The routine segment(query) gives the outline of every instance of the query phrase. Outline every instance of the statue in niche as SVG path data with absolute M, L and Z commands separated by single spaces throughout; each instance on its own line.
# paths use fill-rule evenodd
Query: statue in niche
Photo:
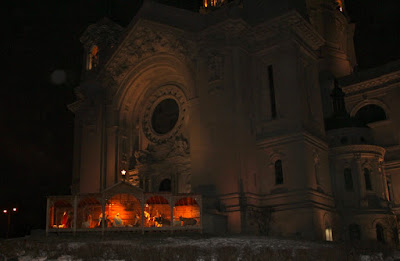
M 175 142 L 172 149 L 174 154 L 178 156 L 184 156 L 188 154 L 189 154 L 189 145 L 187 139 L 185 139 L 182 135 L 176 137 Z

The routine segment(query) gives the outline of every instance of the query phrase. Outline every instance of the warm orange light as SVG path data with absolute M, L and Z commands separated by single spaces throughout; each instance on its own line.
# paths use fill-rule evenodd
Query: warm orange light
M 206 9 L 208 5 L 207 0 L 204 0 L 204 6 Z
M 126 174 L 126 170 L 121 170 L 121 173 L 124 177 Z
M 339 7 L 340 12 L 343 12 L 343 1 L 341 0 L 336 0 L 337 3 Z
M 7 210 L 3 210 L 3 213 L 7 213 Z
M 94 46 L 92 49 L 92 55 L 95 56 L 97 55 L 98 51 L 99 50 L 97 46 Z

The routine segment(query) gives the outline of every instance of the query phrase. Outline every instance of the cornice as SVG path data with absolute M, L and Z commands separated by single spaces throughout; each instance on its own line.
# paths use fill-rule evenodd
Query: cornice
M 271 29 L 278 33 L 289 29 L 302 39 L 305 42 L 314 50 L 318 49 L 326 42 L 313 27 L 310 23 L 305 20 L 297 11 L 291 11 L 279 17 L 267 21 L 264 23 L 268 24 Z
M 295 142 L 301 141 L 305 141 L 310 143 L 318 147 L 323 150 L 328 150 L 328 144 L 324 141 L 317 137 L 307 132 L 301 132 L 299 133 L 289 134 L 287 135 L 270 137 L 262 139 L 257 142 L 257 147 L 260 149 L 270 148 L 272 147 Z
M 390 161 L 383 163 L 385 164 L 384 167 L 385 165 L 385 170 L 396 170 L 400 169 L 400 160 L 392 160 L 394 161 Z
M 374 154 L 379 156 L 383 158 L 386 150 L 382 147 L 374 145 L 370 145 L 360 144 L 358 145 L 351 145 L 336 147 L 330 149 L 330 154 L 334 156 L 336 155 L 349 154 Z
M 342 90 L 348 95 L 353 95 L 362 92 L 378 89 L 395 87 L 399 87 L 400 85 L 400 71 L 388 74 L 372 79 L 371 79 L 357 83 L 346 86 L 342 86 Z

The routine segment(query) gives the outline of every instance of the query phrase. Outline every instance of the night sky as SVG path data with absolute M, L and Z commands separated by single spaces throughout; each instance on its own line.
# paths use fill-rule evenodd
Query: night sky
M 17 206 L 19 212 L 12 216 L 13 236 L 22 235 L 33 228 L 44 228 L 46 196 L 69 194 L 71 181 L 73 132 L 73 115 L 66 107 L 75 100 L 73 89 L 78 85 L 82 68 L 83 50 L 79 38 L 87 26 L 106 16 L 123 26 L 127 25 L 138 9 L 141 1 L 129 0 L 82 0 L 28 1 L 8 0 L 2 7 L 6 20 L 3 24 L 3 36 L 1 41 L 0 60 L 5 65 L 1 71 L 0 120 L 0 209 Z M 362 70 L 380 65 L 400 58 L 400 0 L 347 0 L 347 10 L 352 20 L 356 25 L 355 41 L 358 64 L 357 70 Z M 0 212 L 0 237 L 4 237 L 4 232 L 7 225 L 6 216 Z M 65 81 L 54 81 L 53 76 L 65 73 Z

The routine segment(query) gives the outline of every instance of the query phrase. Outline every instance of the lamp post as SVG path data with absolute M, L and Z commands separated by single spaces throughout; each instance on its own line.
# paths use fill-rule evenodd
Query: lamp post
M 3 214 L 6 214 L 8 218 L 7 225 L 7 229 L 6 238 L 10 237 L 9 236 L 10 227 L 11 223 L 11 213 L 16 213 L 18 208 L 14 207 L 10 209 L 3 209 Z
M 125 183 L 126 177 L 126 170 L 121 170 L 122 181 L 124 181 Z

